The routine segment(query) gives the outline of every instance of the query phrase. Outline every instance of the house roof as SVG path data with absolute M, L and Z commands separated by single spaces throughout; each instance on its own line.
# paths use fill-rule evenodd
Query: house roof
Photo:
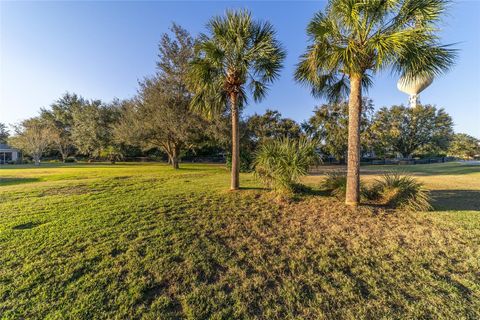
M 13 148 L 6 144 L 0 144 L 0 150 L 13 150 L 17 151 L 17 149 Z

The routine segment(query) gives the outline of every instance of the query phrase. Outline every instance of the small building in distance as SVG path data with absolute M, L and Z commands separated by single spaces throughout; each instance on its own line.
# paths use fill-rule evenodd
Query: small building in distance
M 12 148 L 6 144 L 0 144 L 0 164 L 7 164 L 20 163 L 22 158 L 21 151 L 17 149 L 13 148 Z

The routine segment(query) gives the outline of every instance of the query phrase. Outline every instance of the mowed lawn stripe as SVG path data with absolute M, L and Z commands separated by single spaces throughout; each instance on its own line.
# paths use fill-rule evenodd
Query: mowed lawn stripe
M 87 319 L 95 318 L 196 319 L 266 318 L 271 319 L 316 318 L 374 318 L 380 314 L 385 318 L 457 318 L 474 319 L 480 317 L 480 234 L 478 211 L 447 210 L 414 214 L 369 208 L 354 212 L 335 199 L 313 192 L 289 203 L 275 201 L 275 197 L 260 187 L 250 174 L 242 175 L 243 191 L 228 192 L 229 172 L 221 165 L 185 165 L 179 172 L 160 164 L 86 164 L 63 166 L 48 165 L 40 168 L 11 167 L 0 171 L 0 177 L 35 178 L 37 169 L 44 180 L 0 185 L 0 313 L 2 318 L 64 318 Z M 444 167 L 465 181 L 475 180 L 479 172 L 460 173 L 452 163 Z M 310 186 L 316 187 L 322 176 L 308 177 Z M 448 189 L 449 176 L 444 174 L 446 183 L 440 189 Z M 439 175 L 431 175 L 439 185 Z

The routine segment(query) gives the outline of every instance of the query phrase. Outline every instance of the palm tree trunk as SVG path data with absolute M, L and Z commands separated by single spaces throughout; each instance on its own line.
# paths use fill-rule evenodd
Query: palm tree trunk
M 231 165 L 232 163 L 231 172 L 231 190 L 235 190 L 239 189 L 239 144 L 239 112 L 237 102 L 237 97 L 238 93 L 232 92 L 230 95 L 231 110 L 232 132 L 232 156 Z
M 352 75 L 350 78 L 349 112 L 348 131 L 348 151 L 347 174 L 346 199 L 346 204 L 354 207 L 358 206 L 360 195 L 359 197 L 360 185 L 360 129 L 361 107 L 362 100 L 361 75 Z

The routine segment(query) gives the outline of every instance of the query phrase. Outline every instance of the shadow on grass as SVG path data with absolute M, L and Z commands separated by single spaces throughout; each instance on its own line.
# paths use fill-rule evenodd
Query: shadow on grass
M 260 191 L 265 190 L 269 190 L 269 189 L 262 187 L 240 187 L 239 190 L 255 190 Z
M 471 165 L 455 163 L 453 164 L 448 164 L 432 164 L 410 165 L 405 165 L 401 166 L 395 165 L 387 165 L 380 167 L 366 167 L 361 169 L 361 173 L 365 175 L 377 175 L 382 174 L 389 171 L 394 171 L 399 172 L 403 174 L 409 174 L 415 176 L 430 176 L 437 175 L 441 176 L 452 175 L 463 175 L 475 173 L 480 173 L 480 165 Z
M 460 211 L 465 210 L 480 211 L 480 191 L 472 190 L 431 190 L 430 194 L 432 198 L 432 204 L 435 210 L 440 211 L 447 211 L 451 210 Z
M 381 175 L 387 172 L 393 171 L 402 173 L 403 174 L 409 174 L 414 176 L 453 175 L 460 175 L 476 173 L 480 173 L 480 165 L 456 163 L 443 163 L 439 164 L 428 164 L 406 165 L 361 165 L 361 175 Z M 346 165 L 323 165 L 312 169 L 309 173 L 311 175 L 323 175 L 332 171 L 339 171 L 346 172 Z
M 26 223 L 14 226 L 12 229 L 17 230 L 22 230 L 31 229 L 36 227 L 40 225 L 42 223 L 36 222 L 29 222 L 27 223 Z
M 297 191 L 299 195 L 310 196 L 331 196 L 331 191 L 327 190 L 321 190 L 309 187 L 309 186 L 303 188 L 302 189 Z
M 41 179 L 37 178 L 11 178 L 8 177 L 4 178 L 0 178 L 0 186 L 4 186 L 21 184 L 35 182 L 41 181 Z

